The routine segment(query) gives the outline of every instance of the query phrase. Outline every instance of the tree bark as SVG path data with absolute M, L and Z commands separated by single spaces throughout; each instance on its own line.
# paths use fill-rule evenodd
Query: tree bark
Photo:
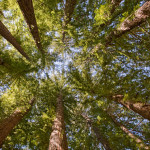
M 17 108 L 9 117 L 5 119 L 0 121 L 0 147 L 1 147 L 5 139 L 10 133 L 13 129 L 22 119 L 22 117 L 23 119 L 25 115 L 29 112 L 32 107 L 35 100 L 35 98 L 34 98 L 30 100 L 29 103 L 30 107 L 28 108 L 25 107 L 21 108 Z
M 115 10 L 121 2 L 123 0 L 112 0 L 111 3 L 112 4 L 111 7 L 110 13 L 113 14 Z
M 113 14 L 115 11 L 117 7 L 118 7 L 122 0 L 112 0 L 111 3 L 110 8 L 111 6 L 110 13 L 111 14 Z M 104 22 L 106 23 L 102 23 L 99 27 L 100 28 L 106 27 L 105 26 L 110 24 L 111 20 L 110 22 L 111 19 L 107 21 Z
M 112 99 L 118 103 L 123 105 L 125 107 L 129 109 L 134 111 L 135 112 L 139 114 L 144 118 L 150 120 L 150 104 L 145 104 L 141 102 L 134 102 L 127 100 L 129 101 L 123 101 L 123 97 L 125 96 L 122 95 L 114 95 L 116 96 L 112 96 Z
M 136 27 L 145 22 L 150 16 L 150 1 L 145 2 L 139 9 L 138 8 L 136 12 L 124 20 L 119 27 L 120 28 L 118 28 L 114 31 L 111 32 L 106 38 L 106 45 L 109 45 L 111 43 L 112 39 L 121 37 L 124 34 Z M 132 19 L 130 18 L 135 17 Z
M 23 55 L 26 59 L 30 61 L 30 59 L 28 55 L 27 55 L 19 44 L 13 36 L 2 22 L 0 20 L 0 34 L 9 42 Z
M 149 150 L 150 147 L 146 145 L 145 144 L 141 139 L 137 137 L 129 131 L 126 127 L 116 120 L 114 116 L 110 114 L 108 114 L 114 123 L 115 124 L 120 127 L 123 132 L 124 132 L 138 144 L 139 144 L 140 148 L 144 149 Z
M 127 18 L 120 24 L 119 28 L 118 28 L 113 31 L 108 35 L 105 38 L 105 46 L 107 47 L 112 44 L 113 39 L 115 39 L 119 38 L 126 33 L 131 30 L 145 22 L 146 22 L 146 21 L 150 16 L 150 1 L 145 2 L 139 9 L 138 8 L 136 12 Z M 101 48 L 102 44 L 100 43 L 98 44 L 91 50 L 91 54 L 92 53 L 99 50 Z M 131 17 L 134 16 L 134 18 Z M 103 25 L 102 26 L 103 28 Z
M 56 117 L 53 123 L 52 130 L 52 132 L 50 136 L 49 150 L 68 150 L 67 138 L 66 136 L 65 129 L 64 114 L 63 102 L 62 98 L 62 94 L 60 93 L 57 99 L 56 113 Z
M 63 36 L 62 40 L 64 43 L 65 37 L 66 32 L 64 31 L 66 28 L 67 24 L 71 21 L 71 17 L 74 11 L 75 7 L 77 3 L 77 0 L 66 0 L 66 2 L 64 11 L 64 15 L 63 30 L 63 34 L 62 32 Z
M 107 140 L 100 131 L 99 128 L 98 129 L 95 125 L 94 127 L 92 120 L 87 117 L 86 115 L 82 115 L 85 120 L 86 120 L 87 124 L 91 127 L 95 134 L 98 141 L 99 142 L 101 143 L 106 150 L 111 150 L 110 145 L 109 147 L 109 142 Z
M 44 53 L 44 51 L 43 51 L 40 38 L 37 24 L 34 11 L 33 4 L 32 0 L 17 0 L 17 1 L 22 12 L 26 21 L 28 26 L 29 26 L 30 31 L 33 37 L 38 48 L 41 52 L 43 55 Z

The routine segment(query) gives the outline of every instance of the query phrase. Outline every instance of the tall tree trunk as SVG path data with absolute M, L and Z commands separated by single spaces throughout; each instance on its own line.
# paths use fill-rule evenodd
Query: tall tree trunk
M 64 15 L 63 30 L 63 34 L 62 32 L 63 36 L 62 40 L 64 43 L 65 37 L 66 31 L 65 31 L 67 24 L 71 21 L 71 17 L 74 11 L 75 7 L 77 3 L 77 0 L 66 0 L 66 2 L 64 10 Z
M 63 101 L 62 97 L 62 93 L 60 93 L 57 99 L 56 113 L 56 117 L 53 123 L 52 130 L 52 132 L 50 136 L 49 150 L 68 150 L 67 138 L 66 135 L 65 130 L 64 115 Z
M 30 61 L 30 59 L 28 55 L 27 55 L 19 44 L 13 36 L 2 22 L 0 20 L 0 34 L 9 42 L 23 55 L 26 59 Z
M 41 52 L 43 55 L 44 53 L 44 51 L 43 51 L 40 38 L 37 24 L 34 11 L 33 4 L 32 0 L 17 0 L 20 8 L 28 25 L 31 33 L 35 41 L 38 48 Z
M 140 148 L 148 150 L 150 149 L 150 147 L 146 145 L 145 144 L 141 139 L 137 137 L 129 131 L 126 127 L 116 120 L 114 116 L 110 114 L 109 115 L 110 117 L 115 124 L 120 127 L 123 132 L 124 132 L 138 144 Z
M 126 19 L 120 24 L 119 28 L 118 28 L 113 31 L 108 35 L 106 37 L 105 42 L 105 46 L 107 47 L 112 44 L 113 39 L 115 39 L 119 38 L 126 33 L 131 30 L 135 28 L 145 22 L 146 22 L 146 21 L 150 16 L 150 1 L 145 2 L 138 10 L 137 8 L 137 11 Z M 97 44 L 91 51 L 91 53 L 92 53 L 100 49 L 102 45 L 101 43 Z M 130 18 L 135 17 L 132 19 Z M 102 26 L 103 28 L 103 25 Z
M 129 101 L 123 101 L 123 97 L 125 96 L 122 95 L 114 95 L 116 96 L 112 96 L 112 99 L 116 102 L 123 105 L 125 107 L 129 109 L 134 111 L 135 112 L 139 114 L 144 118 L 150 120 L 150 104 L 145 104 L 141 102 L 134 102 L 127 100 Z
M 30 107 L 28 108 L 25 107 L 21 108 L 17 108 L 9 117 L 5 119 L 0 121 L 0 147 L 1 147 L 5 139 L 10 133 L 13 129 L 24 117 L 30 110 L 33 105 L 33 104 L 35 100 L 35 98 L 34 98 L 30 100 L 29 103 Z
M 104 134 L 100 132 L 102 131 L 98 130 L 100 129 L 93 125 L 93 124 L 92 120 L 87 117 L 86 115 L 82 115 L 85 120 L 86 120 L 87 124 L 91 127 L 95 134 L 98 141 L 99 142 L 101 143 L 106 150 L 111 150 L 110 145 L 109 147 L 109 142 L 107 140 L 103 135 Z
M 124 34 L 136 27 L 145 22 L 150 16 L 150 1 L 148 1 L 144 3 L 140 8 L 136 10 L 136 12 L 123 21 L 119 27 L 120 28 L 118 28 L 114 31 L 110 33 L 106 39 L 107 43 L 106 41 L 106 45 L 109 45 L 114 37 L 115 39 L 120 37 Z M 132 19 L 130 18 L 135 17 Z
M 115 11 L 117 7 L 118 7 L 122 0 L 112 0 L 110 4 L 110 8 L 111 6 L 110 11 L 111 16 Z M 111 20 L 112 19 L 110 19 L 106 21 L 99 26 L 99 28 L 101 28 L 105 27 L 110 24 Z

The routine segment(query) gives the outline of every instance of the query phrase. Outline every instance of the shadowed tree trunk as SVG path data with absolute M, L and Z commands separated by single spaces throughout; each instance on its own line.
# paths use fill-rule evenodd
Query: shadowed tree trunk
M 146 145 L 145 144 L 141 139 L 137 137 L 129 131 L 126 127 L 116 120 L 114 116 L 110 114 L 108 114 L 114 123 L 121 128 L 122 131 L 124 132 L 138 144 L 140 148 L 144 149 L 149 150 L 150 147 Z
M 122 0 L 112 0 L 110 6 L 111 7 L 110 10 L 110 14 L 113 14 L 114 13 L 116 9 L 119 5 Z M 101 28 L 105 27 L 105 26 L 110 24 L 110 22 L 112 21 L 108 20 L 106 21 L 99 26 L 99 28 Z
M 21 10 L 28 25 L 31 33 L 35 41 L 38 48 L 41 52 L 43 55 L 44 53 L 44 51 L 43 51 L 40 38 L 37 24 L 34 11 L 33 4 L 32 0 L 17 0 L 18 3 Z
M 83 118 L 85 119 L 87 123 L 91 128 L 94 132 L 95 136 L 96 134 L 97 141 L 101 143 L 106 150 L 111 150 L 110 145 L 109 147 L 109 142 L 107 140 L 103 135 L 99 129 L 99 127 L 98 129 L 95 125 L 94 127 L 92 120 L 87 117 L 87 116 L 82 114 Z
M 56 117 L 53 123 L 52 130 L 52 132 L 50 136 L 49 150 L 68 150 L 67 138 L 66 135 L 65 130 L 64 115 L 64 110 L 63 106 L 62 93 L 60 93 L 57 99 L 56 113 Z
M 111 7 L 110 13 L 113 14 L 115 10 L 121 2 L 123 0 L 112 0 L 111 3 L 112 4 Z
M 66 2 L 64 10 L 64 15 L 63 30 L 63 34 L 62 32 L 63 36 L 62 40 L 64 43 L 65 37 L 66 32 L 64 31 L 66 28 L 67 24 L 71 21 L 71 17 L 74 11 L 75 7 L 77 3 L 77 0 L 66 0 Z
M 6 64 L 4 60 L 0 57 L 0 65 L 5 66 L 6 66 Z
M 124 96 L 122 95 L 115 95 L 117 96 L 112 96 L 112 99 L 116 102 L 123 105 L 125 107 L 129 109 L 134 111 L 135 112 L 139 114 L 144 118 L 150 120 L 150 104 L 147 104 L 140 102 L 124 101 L 123 102 L 123 98 Z
M 26 59 L 30 61 L 30 59 L 28 55 L 27 55 L 19 44 L 13 36 L 1 21 L 0 22 L 0 34 L 9 42 L 23 55 Z
M 13 129 L 24 117 L 30 110 L 33 105 L 33 104 L 35 100 L 35 98 L 34 98 L 30 100 L 29 103 L 30 107 L 28 108 L 25 107 L 21 108 L 17 108 L 10 116 L 5 119 L 0 121 L 0 147 L 1 147 L 5 139 L 10 133 Z

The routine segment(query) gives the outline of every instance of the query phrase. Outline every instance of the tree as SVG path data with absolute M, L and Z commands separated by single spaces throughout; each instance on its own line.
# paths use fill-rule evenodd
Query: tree
M 125 126 L 116 121 L 117 120 L 113 117 L 115 116 L 109 115 L 115 124 L 118 126 L 130 137 L 138 144 L 139 144 L 139 147 L 143 149 L 149 149 L 149 146 L 146 146 L 143 141 L 130 132 Z
M 43 55 L 44 53 L 44 51 L 43 51 L 39 35 L 37 24 L 34 13 L 33 3 L 32 0 L 27 1 L 21 0 L 19 0 L 18 3 L 26 20 L 29 27 L 30 31 L 32 34 L 38 48 L 41 52 Z
M 106 150 L 111 150 L 110 145 L 109 147 L 109 142 L 108 142 L 106 138 L 105 140 L 105 138 L 102 134 L 97 127 L 94 126 L 92 122 L 87 116 L 83 115 L 82 115 L 85 120 L 86 120 L 87 124 L 91 127 L 95 134 L 99 142 L 102 143 L 102 144 Z
M 30 102 L 29 100 L 29 105 L 31 106 L 27 106 L 30 108 L 18 108 L 8 117 L 7 118 L 0 121 L 0 132 L 1 130 L 0 135 L 1 135 L 0 138 L 0 145 L 1 147 L 5 139 L 10 133 L 15 126 L 20 122 L 23 117 L 24 119 L 24 117 L 30 110 L 35 100 L 35 98 L 33 98 L 33 100 L 32 98 Z
M 30 59 L 19 44 L 18 43 L 16 40 L 5 26 L 0 20 L 0 34 L 10 42 L 23 56 L 28 60 L 30 60 Z
M 41 0 L 37 1 L 27 0 L 1 0 L 0 7 L 0 35 L 0 76 L 0 114 L 1 122 L 0 126 L 2 149 L 31 149 L 44 150 L 49 148 L 50 150 L 59 149 L 65 150 L 70 149 L 77 150 L 81 149 L 86 150 L 112 149 L 116 150 L 123 149 L 149 149 L 150 141 L 150 128 L 149 119 L 150 114 L 149 101 L 150 78 L 149 73 L 150 64 L 149 60 L 150 56 L 149 36 L 150 32 L 149 28 L 150 24 L 150 2 L 143 0 L 64 0 Z M 36 100 L 31 110 L 30 100 L 34 97 Z
M 52 132 L 50 137 L 49 150 L 58 149 L 63 150 L 67 150 L 68 148 L 66 135 L 65 130 L 64 115 L 62 95 L 61 90 L 60 92 L 57 99 L 56 113 L 56 117 L 53 124 L 52 128 Z

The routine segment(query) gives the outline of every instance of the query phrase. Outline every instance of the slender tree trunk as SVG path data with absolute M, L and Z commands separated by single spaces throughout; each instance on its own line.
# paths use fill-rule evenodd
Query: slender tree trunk
M 19 44 L 13 36 L 2 22 L 0 20 L 0 34 L 9 42 L 23 55 L 26 59 L 30 61 L 30 59 L 28 55 L 27 55 Z
M 111 8 L 110 12 L 112 15 L 117 7 L 118 7 L 122 0 L 112 0 L 111 3 Z
M 114 116 L 109 114 L 110 117 L 115 124 L 120 127 L 123 132 L 124 132 L 137 143 L 140 147 L 140 148 L 148 150 L 150 149 L 150 147 L 146 145 L 145 144 L 141 139 L 137 137 L 129 131 L 126 127 L 116 120 Z
M 139 114 L 144 118 L 150 120 L 150 104 L 145 104 L 141 102 L 137 102 L 127 101 L 123 101 L 123 97 L 125 96 L 121 95 L 114 95 L 116 96 L 112 96 L 112 99 L 118 103 L 123 105 L 125 107 L 129 109 L 134 111 L 135 112 Z
M 109 142 L 107 140 L 103 135 L 99 129 L 99 127 L 98 129 L 95 125 L 94 127 L 92 120 L 87 117 L 86 115 L 82 115 L 83 117 L 86 121 L 90 127 L 91 127 L 95 134 L 98 141 L 99 142 L 101 143 L 106 150 L 111 150 L 110 145 L 109 147 Z
M 75 7 L 77 3 L 77 0 L 66 0 L 66 2 L 64 10 L 64 15 L 63 30 L 63 34 L 62 32 L 63 36 L 62 40 L 64 43 L 65 37 L 66 31 L 65 31 L 67 24 L 71 21 L 71 17 L 74 11 Z
M 68 150 L 67 138 L 66 135 L 65 130 L 64 115 L 63 103 L 62 94 L 60 93 L 57 99 L 56 115 L 56 117 L 53 123 L 52 130 L 52 132 L 50 136 L 49 150 Z
M 20 8 L 28 25 L 31 33 L 35 41 L 38 48 L 41 52 L 43 55 L 44 53 L 44 51 L 43 51 L 40 38 L 37 24 L 34 11 L 33 4 L 32 0 L 17 0 Z
M 110 14 L 113 14 L 114 13 L 116 9 L 119 5 L 122 0 L 112 0 L 110 6 L 111 7 L 110 10 Z M 110 20 L 112 19 L 108 20 L 101 24 L 99 27 L 102 28 L 110 24 L 111 21 Z
M 24 117 L 30 110 L 33 105 L 33 104 L 35 100 L 35 98 L 31 99 L 29 102 L 30 108 L 28 108 L 24 107 L 20 109 L 21 108 L 17 108 L 9 117 L 5 119 L 0 121 L 0 147 L 1 147 L 5 139 L 10 133 L 13 129 Z

